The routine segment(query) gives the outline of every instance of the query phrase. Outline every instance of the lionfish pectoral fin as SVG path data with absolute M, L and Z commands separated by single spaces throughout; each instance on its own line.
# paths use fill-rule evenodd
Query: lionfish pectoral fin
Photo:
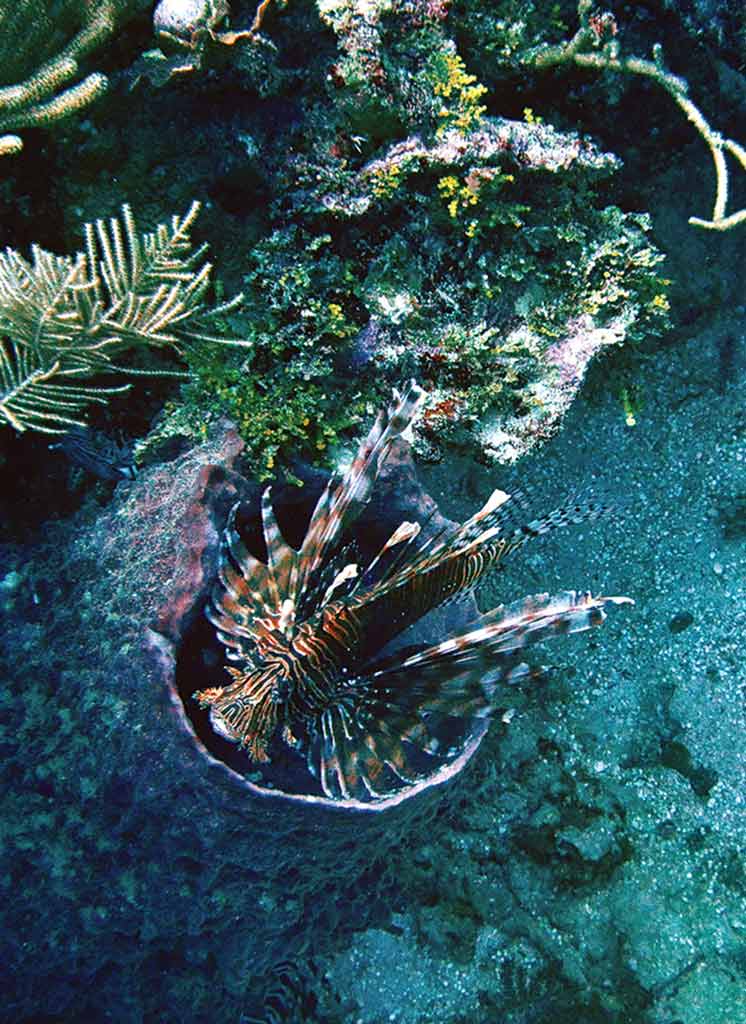
M 503 606 L 485 614 L 478 627 L 444 641 L 406 659 L 400 667 L 412 670 L 420 669 L 432 662 L 448 662 L 453 665 L 468 662 L 485 651 L 498 652 L 510 652 L 538 642 L 551 636 L 581 631 L 602 624 L 606 617 L 605 608 L 612 605 L 634 604 L 631 598 L 602 596 L 595 598 L 589 593 L 568 591 L 553 597 L 546 594 L 534 595 L 508 607 Z
M 325 795 L 332 799 L 350 799 L 358 796 L 359 777 L 350 761 L 346 747 L 346 741 L 350 733 L 345 711 L 342 707 L 331 707 L 321 715 L 308 749 L 307 761 L 310 772 L 317 777 Z
M 531 597 L 508 608 L 496 609 L 485 616 L 479 627 L 404 658 L 399 662 L 389 660 L 385 667 L 371 672 L 371 691 L 382 704 L 408 714 L 433 712 L 463 718 L 489 716 L 507 687 L 514 687 L 529 676 L 542 674 L 528 668 L 520 657 L 524 648 L 551 637 L 585 630 L 603 624 L 606 607 L 635 603 L 626 597 L 597 597 L 570 591 L 550 598 L 547 594 Z
M 409 769 L 407 756 L 400 736 L 390 729 L 386 722 L 367 722 L 363 725 L 347 715 L 341 707 L 333 707 L 324 712 L 308 754 L 309 769 L 319 780 L 325 795 L 335 799 L 355 799 L 365 802 L 387 796 L 414 780 L 417 775 Z

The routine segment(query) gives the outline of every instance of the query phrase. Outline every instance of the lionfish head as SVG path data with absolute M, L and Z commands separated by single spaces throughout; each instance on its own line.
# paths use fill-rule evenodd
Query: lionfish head
M 219 576 L 206 611 L 230 662 L 228 683 L 196 692 L 198 704 L 208 709 L 215 730 L 244 749 L 250 762 L 272 762 L 276 750 L 293 751 L 304 760 L 326 797 L 337 800 L 379 801 L 437 772 L 454 754 L 474 723 L 505 707 L 506 691 L 531 674 L 522 657 L 524 647 L 555 635 L 584 630 L 603 623 L 606 609 L 631 600 L 569 591 L 555 596 L 537 595 L 484 614 L 471 629 L 442 638 L 437 644 L 409 644 L 392 653 L 392 643 L 431 610 L 473 589 L 487 572 L 531 538 L 558 527 L 597 517 L 607 509 L 595 502 L 568 502 L 542 518 L 529 518 L 522 497 L 498 491 L 468 521 L 420 540 L 420 523 L 401 522 L 374 557 L 361 564 L 348 545 L 349 530 L 368 502 L 377 476 L 395 440 L 408 430 L 425 395 L 413 381 L 379 415 L 342 478 L 331 479 L 317 502 L 299 549 L 288 545 L 278 527 L 269 492 L 262 497 L 262 524 L 267 556 L 260 560 L 246 548 L 236 524 L 237 505 L 231 512 L 223 539 Z

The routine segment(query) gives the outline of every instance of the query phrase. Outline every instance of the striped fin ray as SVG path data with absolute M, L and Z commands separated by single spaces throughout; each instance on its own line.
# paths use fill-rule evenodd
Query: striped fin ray
M 510 508 L 510 496 L 496 489 L 481 510 L 452 532 L 438 537 L 398 569 L 364 591 L 357 591 L 350 601 L 351 612 L 357 617 L 361 632 L 369 633 L 379 647 L 431 610 L 473 589 L 489 570 L 531 539 L 565 526 L 596 518 L 610 510 L 599 502 L 570 500 L 547 515 L 527 521 L 517 518 L 515 509 Z M 522 494 L 517 504 L 522 507 Z
M 496 712 L 500 698 L 518 683 L 541 674 L 521 660 L 524 647 L 557 636 L 585 630 L 603 623 L 607 606 L 634 603 L 626 597 L 597 597 L 570 591 L 555 596 L 537 595 L 489 613 L 475 630 L 452 637 L 355 682 L 354 713 L 348 700 L 333 705 L 323 714 L 308 751 L 308 766 L 318 778 L 326 795 L 335 799 L 375 799 L 431 772 L 434 758 L 448 755 L 432 743 L 430 725 L 446 718 L 465 720 L 489 716 Z
M 205 613 L 216 628 L 221 642 L 229 649 L 228 656 L 240 660 L 246 659 L 252 646 L 267 636 L 268 631 L 279 628 L 280 609 L 277 604 L 276 593 L 267 565 L 248 551 L 236 528 L 236 515 L 241 503 L 236 503 L 231 509 L 223 537 L 218 575 L 220 580 L 213 588 Z
M 268 559 L 266 568 L 267 588 L 271 598 L 270 606 L 279 613 L 278 629 L 285 635 L 292 635 L 296 615 L 299 575 L 300 555 L 283 538 L 272 507 L 270 489 L 266 489 L 262 496 L 262 524 Z
M 360 554 L 355 540 L 339 544 L 327 557 L 311 576 L 307 578 L 303 589 L 298 596 L 298 609 L 297 614 L 300 621 L 305 621 L 316 611 L 333 599 L 338 599 L 349 594 L 359 581 Z M 357 570 L 354 574 L 352 567 Z
M 299 570 L 295 583 L 298 592 L 302 592 L 309 577 L 323 562 L 345 529 L 349 527 L 367 502 L 377 475 L 393 441 L 407 429 L 426 393 L 412 380 L 402 396 L 394 389 L 394 397 L 387 410 L 380 413 L 371 431 L 360 447 L 351 465 L 340 481 L 331 480 L 316 506 L 299 554 Z
M 501 683 L 515 683 L 529 671 L 519 661 L 524 648 L 552 637 L 583 631 L 602 624 L 606 617 L 606 607 L 635 603 L 627 597 L 594 597 L 590 594 L 568 591 L 552 597 L 546 594 L 532 596 L 507 608 L 497 608 L 483 617 L 477 628 L 450 638 L 371 673 L 371 698 L 374 692 L 385 705 L 421 713 L 433 711 L 461 717 L 489 715 L 491 702 Z
M 403 558 L 410 546 L 421 532 L 421 524 L 415 522 L 403 521 L 390 536 L 366 568 L 365 573 L 366 577 L 371 578 L 379 569 L 388 555 L 395 551 L 396 565 Z M 391 562 L 387 574 L 392 570 L 394 562 Z
M 451 558 L 470 554 L 491 542 L 497 549 L 495 553 L 500 560 L 532 539 L 562 527 L 597 518 L 609 511 L 610 507 L 592 500 L 570 499 L 547 515 L 527 520 L 525 495 L 520 491 L 510 495 L 496 488 L 482 508 L 451 533 L 438 535 L 421 549 L 401 570 L 388 576 L 371 589 L 371 593 L 382 593 L 400 586 L 412 577 L 431 570 Z
M 326 796 L 336 799 L 356 799 L 365 801 L 382 796 L 415 779 L 416 775 L 408 770 L 402 734 L 395 722 L 380 720 L 374 723 L 361 722 L 358 713 L 352 714 L 344 702 L 329 708 L 321 717 L 308 751 L 308 766 L 319 781 Z

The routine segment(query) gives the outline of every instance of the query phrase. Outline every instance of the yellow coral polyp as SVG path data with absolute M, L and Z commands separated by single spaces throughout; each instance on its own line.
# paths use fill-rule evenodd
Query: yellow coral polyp
M 451 174 L 440 179 L 437 186 L 444 198 L 449 198 L 456 194 L 459 188 L 459 182 L 457 178 Z
M 401 179 L 401 174 L 400 167 L 395 164 L 384 164 L 376 167 L 372 172 L 373 178 L 373 182 L 372 191 L 377 198 L 387 198 L 394 194 L 400 185 Z
M 438 112 L 438 117 L 444 120 L 438 129 L 439 135 L 449 128 L 454 127 L 464 134 L 468 133 L 480 120 L 487 107 L 479 105 L 478 101 L 487 91 L 486 87 L 478 83 L 475 75 L 467 73 L 462 59 L 456 54 L 447 54 L 443 59 L 446 68 L 439 68 L 437 73 L 440 77 L 434 82 L 433 89 L 435 95 L 452 101 L 452 106 L 443 105 Z
M 480 84 L 463 90 L 461 97 L 462 101 L 468 104 L 474 104 L 487 92 L 487 88 Z

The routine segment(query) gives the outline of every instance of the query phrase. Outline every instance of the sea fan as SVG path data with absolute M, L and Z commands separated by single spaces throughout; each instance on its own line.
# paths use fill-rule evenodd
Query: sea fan
M 30 262 L 10 248 L 0 254 L 0 424 L 7 423 L 19 432 L 31 429 L 50 434 L 64 434 L 72 428 L 84 428 L 83 416 L 89 403 L 105 403 L 111 395 L 127 390 L 129 386 L 95 387 L 87 379 L 102 374 L 173 376 L 173 370 L 139 370 L 117 362 L 119 356 L 132 349 L 148 347 L 184 352 L 195 343 L 210 342 L 240 346 L 248 343 L 216 336 L 209 327 L 243 300 L 240 295 L 216 307 L 209 307 L 206 298 L 210 285 L 211 264 L 203 262 L 206 246 L 193 247 L 189 233 L 201 206 L 195 201 L 183 217 L 173 216 L 169 224 L 159 224 L 154 232 L 138 235 L 130 206 L 123 205 L 122 218 L 85 224 L 85 251 L 72 256 L 58 256 L 34 245 Z
M 227 667 L 232 682 L 194 694 L 202 707 L 209 707 L 214 730 L 243 747 L 254 762 L 270 762 L 274 743 L 282 742 L 300 751 L 328 798 L 370 801 L 384 797 L 437 770 L 447 755 L 440 732 L 443 721 L 462 725 L 505 706 L 505 689 L 530 673 L 520 657 L 523 647 L 554 635 L 579 631 L 602 623 L 606 606 L 629 603 L 631 599 L 566 592 L 553 597 L 538 595 L 482 615 L 473 628 L 431 646 L 421 644 L 387 652 L 387 646 L 430 611 L 474 588 L 487 571 L 531 538 L 561 526 L 596 517 L 605 510 L 601 504 L 571 502 L 540 519 L 526 522 L 521 498 L 496 490 L 482 509 L 459 527 L 445 529 L 417 547 L 420 524 L 402 522 L 369 565 L 355 563 L 348 531 L 369 499 L 377 474 L 394 440 L 407 430 L 425 393 L 413 382 L 379 417 L 346 473 L 330 481 L 317 503 L 299 551 L 283 541 L 267 490 L 262 499 L 262 523 L 267 552 L 266 563 L 251 555 L 239 535 L 234 506 L 225 532 L 220 571 L 207 613 L 235 666 Z

